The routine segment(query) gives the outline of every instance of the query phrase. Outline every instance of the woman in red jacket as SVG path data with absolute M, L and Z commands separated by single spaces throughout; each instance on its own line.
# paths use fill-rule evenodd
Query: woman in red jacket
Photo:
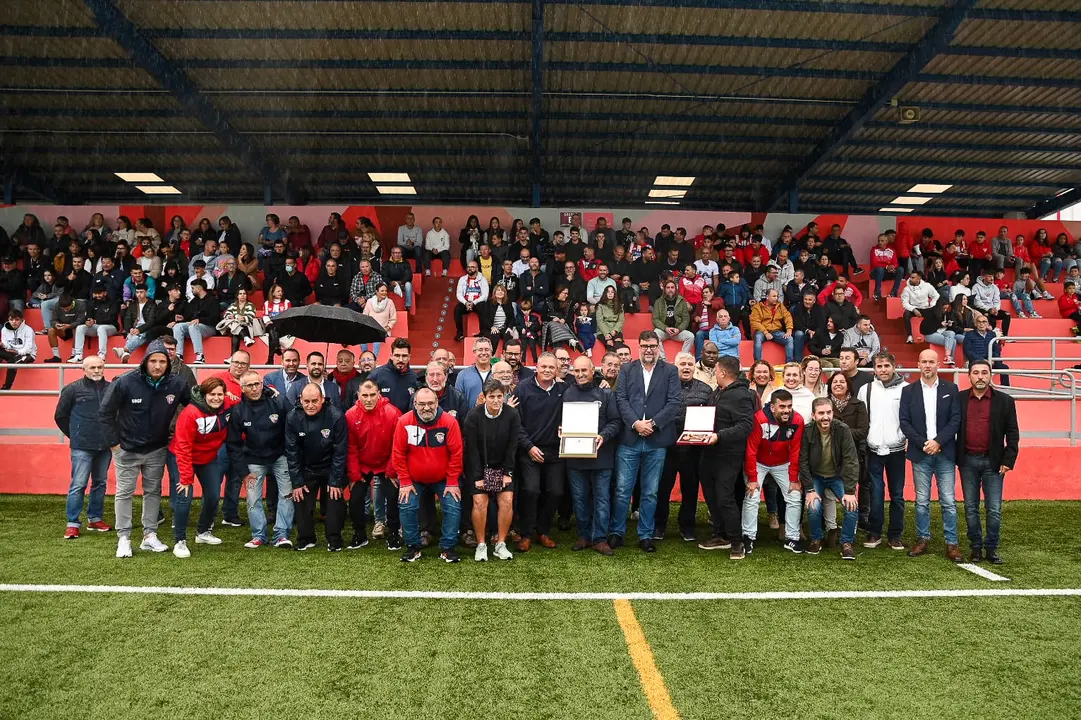
M 382 483 L 386 507 L 387 524 L 385 530 L 388 550 L 401 549 L 399 512 L 395 496 L 397 490 L 391 486 L 388 475 L 395 428 L 402 413 L 381 394 L 378 384 L 369 379 L 360 384 L 357 403 L 345 412 L 345 419 L 348 432 L 347 477 L 350 483 L 349 511 L 355 534 L 347 549 L 357 549 L 367 544 L 364 505 L 373 481 Z M 384 533 L 372 533 L 379 538 Z
M 217 512 L 219 492 L 224 470 L 218 462 L 218 452 L 227 438 L 228 412 L 225 406 L 226 384 L 220 377 L 212 377 L 191 390 L 191 402 L 181 412 L 177 420 L 175 433 L 169 448 L 176 458 L 179 475 L 174 511 L 174 556 L 186 559 L 191 556 L 186 541 L 188 523 L 193 494 L 194 480 L 198 478 L 202 491 L 202 504 L 197 527 L 196 544 L 219 545 L 222 541 L 210 532 Z

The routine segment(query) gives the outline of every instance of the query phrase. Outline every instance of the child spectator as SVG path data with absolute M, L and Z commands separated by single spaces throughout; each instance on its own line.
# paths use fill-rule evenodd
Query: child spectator
M 621 286 L 619 290 L 619 302 L 623 309 L 624 313 L 634 314 L 639 312 L 640 308 L 638 298 L 638 294 L 632 286 L 631 277 L 625 274 L 621 279 Z
M 586 352 L 591 351 L 596 341 L 596 331 L 594 318 L 590 314 L 590 306 L 586 303 L 582 303 L 578 309 L 578 314 L 575 320 L 575 330 L 578 338 Z
M 539 313 L 533 311 L 532 301 L 524 298 L 520 303 L 523 325 L 521 335 L 521 339 L 523 346 L 523 361 L 531 350 L 534 364 L 538 361 L 540 343 L 542 338 L 543 326 L 542 319 Z
M 1009 298 L 1019 318 L 1029 317 L 1038 319 L 1042 317 L 1035 310 L 1033 304 L 1034 295 L 1038 295 L 1035 284 L 1032 279 L 1032 269 L 1026 266 L 1021 268 L 1017 280 L 1011 285 L 1005 279 L 1003 270 L 996 271 L 996 282 L 1004 296 Z

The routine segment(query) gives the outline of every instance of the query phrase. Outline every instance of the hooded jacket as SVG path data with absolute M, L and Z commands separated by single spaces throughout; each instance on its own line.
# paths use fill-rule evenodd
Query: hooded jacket
M 412 410 L 399 418 L 395 428 L 392 450 L 391 465 L 398 478 L 401 487 L 408 487 L 416 483 L 429 485 L 445 481 L 448 487 L 457 487 L 459 477 L 463 469 L 463 444 L 461 431 L 457 421 L 437 407 L 435 416 L 431 422 L 423 423 Z
M 983 277 L 979 277 L 972 287 L 971 304 L 977 309 L 997 311 L 1001 310 L 1001 294 L 999 288 L 993 282 L 989 284 L 985 283 Z
M 893 377 L 884 384 L 877 378 L 860 388 L 856 396 L 867 406 L 869 426 L 867 438 L 868 450 L 880 456 L 906 450 L 906 440 L 901 430 L 899 416 L 902 390 L 907 384 L 900 375 L 895 373 Z
M 360 481 L 363 477 L 375 474 L 386 474 L 390 469 L 390 462 L 395 429 L 401 412 L 384 397 L 379 396 L 374 410 L 367 411 L 359 400 L 345 413 L 348 436 L 347 477 L 350 482 Z
M 799 483 L 799 467 L 800 445 L 804 431 L 805 420 L 797 413 L 793 412 L 792 416 L 787 424 L 782 425 L 774 418 L 771 405 L 767 405 L 755 414 L 753 427 L 748 439 L 745 457 L 745 471 L 748 479 L 752 482 L 757 482 L 758 474 L 757 466 L 761 465 L 773 467 L 788 464 L 789 479 L 790 483 Z
M 724 388 L 719 388 L 710 395 L 710 404 L 717 408 L 715 418 L 714 431 L 718 436 L 717 444 L 705 446 L 703 450 L 703 457 L 723 458 L 735 460 L 744 456 L 748 438 L 753 428 L 757 402 L 756 396 L 750 388 L 748 379 L 740 377 Z
M 271 465 L 284 453 L 286 420 L 291 409 L 284 393 L 273 394 L 269 388 L 265 386 L 260 400 L 252 401 L 245 397 L 231 408 L 227 440 L 229 460 L 235 475 L 242 477 L 248 474 L 248 465 Z
M 394 365 L 392 360 L 373 370 L 369 378 L 378 385 L 381 394 L 389 400 L 400 412 L 405 413 L 411 410 L 414 396 L 420 384 L 416 375 L 407 365 L 404 372 L 399 372 Z
M 856 495 L 859 472 L 859 458 L 851 430 L 842 422 L 835 418 L 831 422 L 831 445 L 834 464 L 838 471 L 844 485 L 845 494 Z M 808 426 L 802 436 L 799 455 L 799 476 L 804 492 L 814 491 L 813 478 L 821 464 L 822 448 L 820 437 L 820 431 L 817 426 Z
M 71 449 L 93 452 L 105 450 L 109 448 L 99 417 L 101 403 L 109 384 L 108 380 L 92 381 L 84 377 L 66 386 L 62 392 L 54 412 L 55 423 L 62 433 L 70 439 Z
M 123 375 L 110 384 L 102 400 L 100 418 L 109 446 L 118 444 L 125 452 L 148 453 L 167 447 L 169 441 L 170 427 L 178 406 L 186 405 L 191 397 L 188 385 L 181 376 L 168 371 L 158 380 L 152 379 L 147 369 L 150 357 L 160 354 L 168 358 L 164 344 L 156 340 L 150 344 L 139 368 Z
M 195 388 L 191 392 L 190 402 L 181 412 L 177 420 L 175 433 L 169 448 L 176 458 L 180 484 L 191 486 L 194 481 L 194 467 L 207 464 L 215 460 L 227 436 L 230 412 L 224 404 L 217 409 L 211 409 L 206 403 L 199 389 Z
M 324 402 L 321 412 L 309 417 L 300 406 L 289 411 L 286 422 L 285 449 L 292 484 L 295 489 L 306 486 L 312 481 L 312 476 L 326 477 L 328 486 L 342 488 L 346 485 L 345 470 L 348 448 L 348 434 L 344 415 L 329 402 Z

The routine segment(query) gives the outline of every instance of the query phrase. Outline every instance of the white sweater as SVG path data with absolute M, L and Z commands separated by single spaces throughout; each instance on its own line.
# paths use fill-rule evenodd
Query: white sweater
M 24 321 L 18 329 L 12 329 L 9 323 L 5 323 L 0 331 L 0 341 L 5 349 L 22 356 L 28 356 L 36 359 L 37 348 L 34 330 Z
M 906 448 L 906 440 L 899 426 L 899 408 L 902 390 L 907 384 L 896 375 L 889 385 L 885 386 L 877 378 L 860 388 L 857 397 L 867 405 L 869 414 L 869 429 L 867 439 L 868 448 L 877 455 L 883 456 Z M 867 401 L 870 392 L 870 402 Z
M 426 250 L 433 253 L 438 253 L 450 250 L 450 237 L 445 228 L 437 231 L 433 228 L 427 232 L 424 244 Z
M 901 296 L 902 305 L 904 310 L 910 312 L 917 310 L 923 310 L 934 306 L 939 301 L 939 294 L 935 287 L 928 282 L 922 280 L 919 285 L 914 286 L 908 283 L 906 283 L 902 291 Z

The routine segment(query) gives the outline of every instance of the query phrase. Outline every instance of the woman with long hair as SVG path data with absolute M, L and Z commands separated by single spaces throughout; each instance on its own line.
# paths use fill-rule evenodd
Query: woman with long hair
M 774 369 L 771 364 L 764 360 L 759 360 L 752 363 L 748 371 L 748 379 L 750 383 L 750 389 L 758 396 L 758 404 L 761 405 L 764 395 L 772 389 L 776 385 Z
M 386 330 L 387 336 L 391 337 L 395 325 L 397 321 L 397 314 L 395 306 L 389 297 L 388 285 L 381 281 L 376 288 L 375 294 L 366 301 L 363 313 L 373 318 Z M 382 343 L 372 343 L 371 345 L 361 344 L 361 352 L 370 350 L 378 359 Z
M 865 482 L 866 442 L 869 430 L 869 416 L 866 404 L 853 393 L 850 379 L 842 371 L 832 374 L 828 384 L 830 400 L 834 410 L 835 417 L 843 422 L 850 428 L 860 461 L 860 479 L 858 491 L 858 505 L 862 517 L 866 518 L 870 504 L 870 486 Z M 834 521 L 836 516 L 836 511 L 834 511 Z
M 481 403 L 469 411 L 464 423 L 463 442 L 465 448 L 464 469 L 466 480 L 472 486 L 472 525 L 478 542 L 475 552 L 475 561 L 488 561 L 486 534 L 489 500 L 494 499 L 497 505 L 497 530 L 494 539 L 494 556 L 502 560 L 509 560 L 514 557 L 505 544 L 513 516 L 513 480 L 517 440 L 521 422 L 517 410 L 504 404 L 505 390 L 499 379 L 491 376 L 484 385 Z
M 170 228 L 164 238 L 164 244 L 180 244 L 180 235 L 187 227 L 183 218 L 179 215 L 174 215 L 170 221 Z
M 116 228 L 111 235 L 110 239 L 112 243 L 117 243 L 123 241 L 127 243 L 129 247 L 133 247 L 135 243 L 135 230 L 129 218 L 125 214 L 117 217 Z
M 480 245 L 485 243 L 484 234 L 479 225 L 479 218 L 474 213 L 468 217 L 466 226 L 462 228 L 459 235 L 460 251 L 459 258 L 463 268 L 467 267 L 469 262 L 478 258 Z M 493 218 L 497 223 L 499 219 Z
M 561 345 L 569 345 L 576 349 L 580 349 L 581 345 L 574 331 L 574 322 L 577 312 L 578 304 L 570 300 L 570 288 L 565 286 L 560 288 L 556 294 L 548 298 L 547 307 L 547 315 L 548 319 L 544 326 L 542 348 L 547 347 L 554 348 Z
M 239 348 L 242 339 L 247 348 L 255 343 L 255 338 L 262 335 L 264 331 L 262 323 L 257 316 L 256 309 L 248 298 L 248 292 L 245 288 L 241 287 L 236 290 L 234 302 L 225 309 L 217 328 L 221 332 L 230 336 L 232 348 L 231 352 L 235 353 Z
M 948 367 L 954 366 L 954 354 L 958 337 L 953 331 L 953 320 L 950 313 L 944 312 L 947 305 L 941 304 L 923 311 L 923 317 L 920 324 L 920 333 L 928 344 L 942 347 L 944 358 L 943 364 Z
M 492 287 L 488 300 L 477 307 L 477 312 L 480 329 L 480 335 L 488 337 L 491 341 L 493 354 L 498 352 L 500 341 L 505 343 L 519 338 L 521 321 L 517 308 L 514 303 L 510 301 L 505 287 L 500 283 Z
M 180 413 L 177 419 L 175 433 L 169 449 L 176 462 L 179 479 L 174 506 L 173 527 L 175 544 L 173 552 L 177 558 L 187 558 L 191 556 L 186 540 L 194 483 L 198 478 L 202 492 L 202 505 L 197 525 L 196 544 L 220 545 L 222 541 L 211 533 L 218 506 L 220 486 L 225 469 L 218 462 L 219 451 L 226 439 L 229 415 L 225 407 L 226 385 L 220 377 L 210 377 L 191 390 L 191 401 Z
M 1024 234 L 1017 234 L 1013 242 L 1013 250 L 1015 261 L 1015 273 L 1019 273 L 1022 267 L 1028 267 L 1031 271 L 1033 282 L 1041 295 L 1042 299 L 1049 300 L 1054 298 L 1047 290 L 1040 276 L 1040 272 L 1030 253 L 1029 243 L 1026 240 Z
M 288 230 L 280 224 L 279 216 L 270 212 L 265 217 L 266 225 L 261 229 L 258 239 L 259 246 L 258 251 L 258 261 L 261 265 L 265 262 L 265 258 L 272 254 L 275 241 L 279 240 L 288 241 Z
M 816 398 L 827 397 L 827 392 L 826 384 L 822 378 L 822 365 L 820 359 L 816 356 L 810 355 L 803 358 L 801 362 L 801 370 L 804 387 L 812 391 Z M 810 422 L 810 417 L 804 419 Z
M 203 253 L 204 244 L 208 240 L 218 240 L 218 233 L 213 227 L 209 218 L 204 217 L 200 221 L 198 226 L 192 234 L 191 239 L 192 246 L 190 256 L 193 257 Z
M 290 301 L 285 299 L 283 287 L 275 283 L 269 288 L 263 305 L 261 317 L 266 333 L 263 337 L 269 348 L 268 365 L 274 364 L 275 356 L 281 353 L 284 345 L 291 347 L 292 343 L 292 337 L 282 338 L 279 334 L 276 327 L 273 323 L 275 317 L 291 307 Z
M 1071 268 L 1078 265 L 1077 261 L 1074 257 L 1072 246 L 1066 233 L 1060 233 L 1056 238 L 1052 247 L 1052 264 L 1051 268 L 1054 273 L 1054 283 L 1061 282 L 1063 273 L 1068 273 Z
M 597 338 L 607 349 L 611 349 L 615 344 L 624 342 L 623 330 L 625 323 L 625 314 L 614 286 L 609 285 L 605 289 L 601 299 L 596 308 L 595 314 Z
M 236 260 L 238 270 L 248 276 L 253 288 L 259 287 L 258 278 L 259 269 L 259 264 L 254 246 L 250 243 L 246 242 L 242 244 L 240 252 Z

